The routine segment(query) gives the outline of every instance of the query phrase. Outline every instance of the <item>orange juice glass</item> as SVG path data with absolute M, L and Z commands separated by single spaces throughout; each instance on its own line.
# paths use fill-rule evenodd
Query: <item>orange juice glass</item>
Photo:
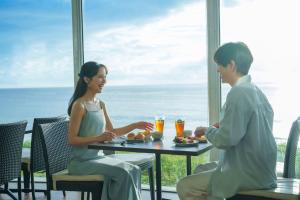
M 184 120 L 179 119 L 175 121 L 176 135 L 176 137 L 183 137 L 184 125 L 185 121 L 184 123 Z
M 156 131 L 162 134 L 164 129 L 164 117 L 156 117 L 155 119 L 155 123 Z

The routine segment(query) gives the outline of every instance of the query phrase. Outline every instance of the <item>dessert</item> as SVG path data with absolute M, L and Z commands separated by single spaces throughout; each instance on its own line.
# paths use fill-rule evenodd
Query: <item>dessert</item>
M 135 134 L 134 133 L 130 133 L 127 135 L 127 139 L 130 140 L 134 140 L 135 138 Z
M 194 138 L 192 137 L 175 137 L 173 141 L 176 143 L 185 144 L 195 143 L 194 142 Z
M 144 140 L 145 139 L 145 135 L 141 133 L 139 133 L 133 138 L 136 140 Z

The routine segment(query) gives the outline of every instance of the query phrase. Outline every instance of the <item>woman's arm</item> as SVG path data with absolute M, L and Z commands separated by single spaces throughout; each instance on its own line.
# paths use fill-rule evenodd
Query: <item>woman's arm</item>
M 115 134 L 111 132 L 106 132 L 100 135 L 95 136 L 83 137 L 79 137 L 78 134 L 81 122 L 85 112 L 84 106 L 79 102 L 74 102 L 74 103 L 72 107 L 70 119 L 69 124 L 68 140 L 71 145 L 85 145 L 90 144 L 96 142 L 111 141 Z
M 113 128 L 113 126 L 112 124 L 109 116 L 104 103 L 102 102 L 101 101 L 101 106 L 104 112 L 104 114 L 106 122 L 106 130 L 112 132 L 113 132 L 118 136 L 123 135 L 132 131 L 135 129 L 152 130 L 153 128 L 153 124 L 151 123 L 142 121 L 130 124 L 126 126 L 118 128 Z

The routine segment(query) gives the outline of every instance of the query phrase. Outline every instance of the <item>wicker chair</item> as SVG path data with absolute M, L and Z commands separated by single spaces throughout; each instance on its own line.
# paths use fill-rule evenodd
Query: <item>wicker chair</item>
M 61 121 L 66 119 L 66 117 L 60 116 L 56 117 L 38 118 L 34 118 L 33 123 L 32 130 L 29 130 L 24 133 L 27 134 L 31 133 L 32 135 L 31 149 L 25 148 L 23 148 L 22 153 L 22 166 L 21 168 L 23 173 L 24 183 L 24 187 L 23 192 L 28 193 L 32 191 L 29 187 L 30 183 L 30 180 L 31 172 L 34 173 L 39 171 L 43 171 L 45 170 L 43 158 L 42 148 L 40 144 L 39 143 L 35 144 L 35 138 L 37 134 L 36 132 L 39 131 L 38 126 L 39 125 L 41 124 L 54 122 Z M 46 192 L 46 190 L 35 190 L 35 192 Z M 31 163 L 35 163 L 32 166 Z M 32 178 L 34 178 L 33 175 L 32 173 Z M 34 185 L 32 187 L 34 190 Z
M 283 177 L 278 177 L 277 182 L 277 187 L 273 189 L 266 190 L 262 190 L 244 191 L 240 192 L 233 197 L 227 199 L 230 200 L 265 200 L 286 199 L 291 200 L 295 199 L 300 199 L 300 193 L 299 195 L 300 190 L 299 186 L 300 184 L 300 180 L 294 178 L 300 178 L 296 176 L 295 169 L 296 157 L 297 147 L 299 139 L 300 129 L 300 117 L 293 122 L 290 132 L 287 143 L 285 155 Z
M 67 139 L 68 127 L 69 121 L 62 121 L 54 123 L 44 124 L 39 126 L 40 131 L 38 131 L 38 140 L 42 147 L 45 166 L 46 171 L 47 193 L 47 200 L 51 200 L 51 190 L 73 191 L 90 192 L 92 193 L 92 199 L 97 200 L 101 199 L 101 195 L 104 177 L 100 175 L 91 175 L 83 176 L 69 175 L 67 169 L 67 165 L 70 160 L 71 156 L 71 147 L 69 144 Z M 35 199 L 34 190 L 33 193 L 33 199 Z
M 4 184 L 4 188 L 0 188 L 0 193 L 5 193 L 9 195 L 12 199 L 17 200 L 17 199 L 8 188 L 8 182 L 14 179 L 18 178 L 18 199 L 21 199 L 21 164 L 22 146 L 25 132 L 27 123 L 27 121 L 21 121 L 13 123 L 5 124 L 0 124 L 0 186 Z

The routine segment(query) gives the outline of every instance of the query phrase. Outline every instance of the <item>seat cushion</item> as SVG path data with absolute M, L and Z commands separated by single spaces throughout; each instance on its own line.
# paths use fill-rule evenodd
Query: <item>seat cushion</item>
M 66 169 L 52 175 L 53 183 L 53 189 L 56 190 L 56 182 L 61 181 L 102 181 L 104 180 L 104 176 L 100 175 L 71 175 L 69 174 L 67 169 Z
M 128 162 L 135 165 L 141 165 L 148 162 L 153 162 L 155 160 L 155 156 L 154 154 L 142 153 L 129 153 L 125 154 L 122 153 L 118 154 L 112 154 L 107 156 L 113 158 Z
M 242 195 L 257 196 L 271 198 L 277 199 L 288 200 L 298 200 L 299 196 L 299 191 L 300 181 L 299 179 L 279 178 L 277 180 L 277 188 L 266 190 L 260 190 L 244 191 L 237 193 Z

